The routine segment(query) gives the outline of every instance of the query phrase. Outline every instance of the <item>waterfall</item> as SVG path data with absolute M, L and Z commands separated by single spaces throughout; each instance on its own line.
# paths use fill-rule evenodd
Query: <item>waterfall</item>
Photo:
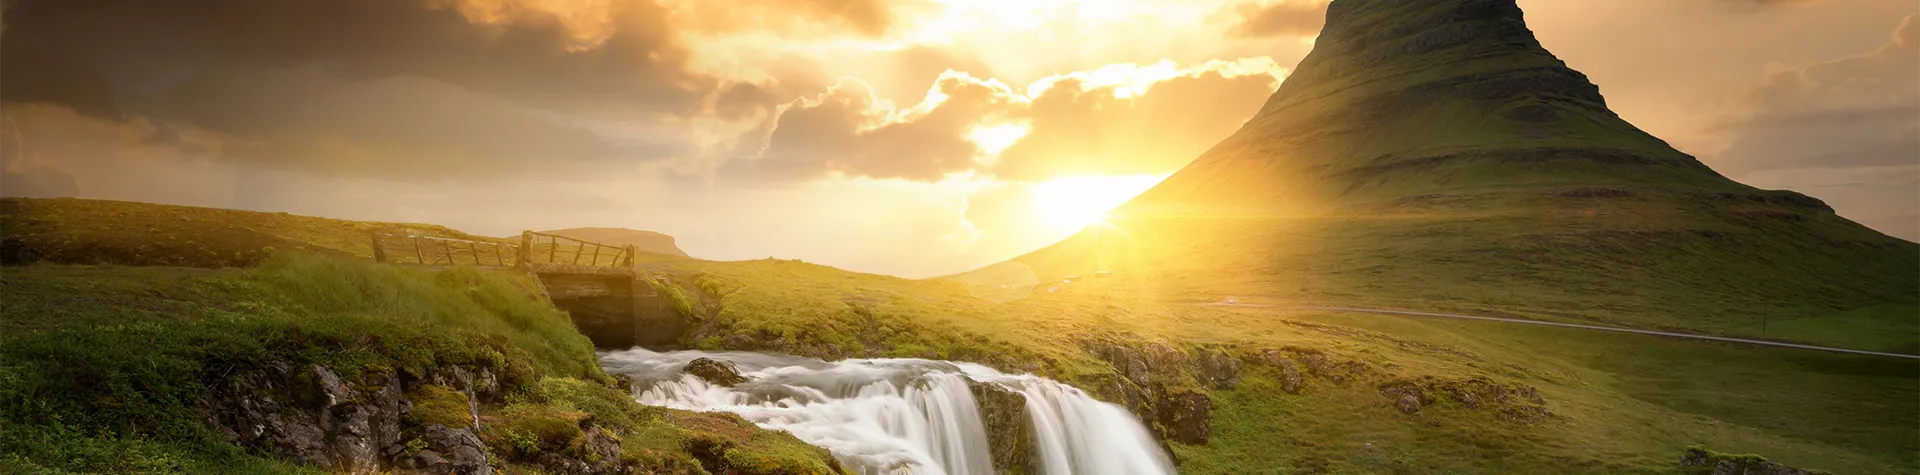
M 1036 446 L 1035 463 L 1046 475 L 1158 475 L 1175 473 L 1169 459 L 1143 425 L 1122 407 L 1096 400 L 1077 388 L 1038 376 L 1005 374 L 979 364 L 918 359 L 857 359 L 828 362 L 802 357 L 743 352 L 653 351 L 638 349 L 600 353 L 600 361 L 608 372 L 634 377 L 640 403 L 689 410 L 734 412 L 764 428 L 784 430 L 809 443 L 824 447 L 849 467 L 865 475 L 993 475 L 985 424 L 968 382 L 996 385 L 1023 395 Z M 681 372 L 688 362 L 702 357 L 734 363 L 750 381 L 728 389 Z

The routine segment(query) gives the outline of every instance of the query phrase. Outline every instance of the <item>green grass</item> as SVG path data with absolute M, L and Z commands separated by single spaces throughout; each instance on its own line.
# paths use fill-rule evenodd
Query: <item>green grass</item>
M 1863 308 L 1832 315 L 1821 315 L 1753 323 L 1740 329 L 1738 333 L 1791 340 L 1821 342 L 1847 348 L 1914 354 L 1920 354 L 1920 306 L 1897 304 L 1890 304 Z
M 1903 322 L 1898 304 L 1876 304 L 1906 284 L 1811 285 L 1802 276 L 1862 269 L 1846 260 L 1814 259 L 1791 243 L 1732 238 L 1743 256 L 1783 255 L 1781 261 L 1700 257 L 1697 248 L 1728 243 L 1696 231 L 1731 232 L 1736 224 L 1707 222 L 1672 233 L 1676 214 L 1656 196 L 1597 202 L 1562 199 L 1539 201 L 1535 190 L 1441 198 L 1405 203 L 1401 212 L 1314 218 L 1288 222 L 1213 220 L 1180 229 L 1246 240 L 1182 242 L 1183 234 L 1128 228 L 1131 240 L 1156 244 L 1082 259 L 1114 273 L 1045 290 L 1058 274 L 1092 274 L 1050 262 L 999 268 L 1002 274 L 919 281 L 850 272 L 791 260 L 643 262 L 647 272 L 664 275 L 698 321 L 682 342 L 690 346 L 781 351 L 822 357 L 901 356 L 948 358 L 1049 375 L 1095 390 L 1114 370 L 1081 349 L 1088 340 L 1145 340 L 1251 349 L 1300 346 L 1363 363 L 1375 372 L 1344 386 L 1316 379 L 1298 396 L 1279 391 L 1271 370 L 1251 365 L 1240 388 L 1214 391 L 1214 438 L 1205 446 L 1174 445 L 1183 473 L 1456 473 L 1668 473 L 1688 445 L 1759 454 L 1792 466 L 1859 474 L 1913 473 L 1918 469 L 1920 368 L 1892 360 L 1512 325 L 1267 309 L 1226 310 L 1192 305 L 1233 294 L 1247 301 L 1441 309 L 1639 326 L 1697 328 L 1744 335 L 1757 307 L 1785 317 L 1770 322 L 1765 336 L 1866 346 L 1898 341 Z M 32 364 L 59 350 L 130 387 L 194 372 L 150 373 L 184 363 L 150 348 L 219 346 L 219 354 L 252 355 L 259 348 L 308 348 L 295 354 L 404 366 L 415 344 L 369 347 L 347 335 L 411 331 L 415 326 L 473 328 L 495 347 L 520 349 L 527 368 L 546 376 L 530 389 L 538 414 L 591 415 L 617 431 L 628 454 L 655 467 L 701 467 L 690 448 L 753 465 L 747 454 L 782 454 L 771 467 L 809 463 L 812 448 L 729 417 L 640 407 L 603 388 L 586 347 L 558 314 L 526 298 L 524 278 L 466 270 L 435 272 L 308 257 L 249 270 L 46 266 L 0 269 L 7 295 L 0 345 L 1 361 L 0 388 L 35 387 L 72 375 Z M 264 473 L 282 468 L 214 444 L 144 428 L 154 420 L 123 414 L 51 424 L 37 419 L 0 431 L 41 463 L 62 453 L 133 454 L 63 467 L 136 467 L 144 456 L 187 466 L 259 465 Z M 1442 401 L 1411 417 L 1399 413 L 1377 387 L 1402 380 L 1479 378 L 1537 387 L 1554 417 L 1527 424 Z M 221 340 L 238 324 L 263 319 L 279 323 L 236 331 L 248 335 L 281 335 L 300 328 L 298 345 Z M 1770 231 L 1868 243 L 1852 231 L 1824 234 L 1781 222 Z M 1278 251 L 1232 258 L 1249 240 Z M 1605 226 L 1582 224 L 1588 208 L 1613 219 Z M 85 339 L 29 347 L 51 334 Z M 1628 271 L 1662 280 L 1624 281 L 1613 276 Z M 1823 337 L 1824 321 L 1855 322 Z M 1772 205 L 1728 204 L 1727 210 L 1766 210 Z M 1545 234 L 1527 230 L 1568 227 L 1584 232 Z M 438 358 L 460 354 L 452 348 L 420 352 Z M 1538 207 L 1521 215 L 1511 207 L 1529 200 Z M 505 408 L 487 408 L 482 416 L 500 418 Z M 79 414 L 78 404 L 48 413 Z M 1615 238 L 1622 228 L 1645 233 Z
M 680 262 L 655 266 L 657 272 L 676 272 L 734 284 L 694 334 L 715 347 L 743 349 L 720 342 L 739 335 L 752 337 L 747 346 L 826 357 L 861 356 L 852 347 L 877 355 L 946 357 L 1050 375 L 1092 390 L 1113 371 L 1079 349 L 1086 340 L 1118 337 L 1218 345 L 1237 350 L 1290 347 L 1314 348 L 1373 367 L 1377 373 L 1344 385 L 1314 379 L 1299 396 L 1280 391 L 1272 370 L 1252 365 L 1236 390 L 1212 390 L 1214 438 L 1205 446 L 1175 445 L 1183 473 L 1670 473 L 1690 444 L 1762 454 L 1792 466 L 1861 474 L 1906 474 L 1920 468 L 1920 440 L 1910 429 L 1920 425 L 1920 366 L 1901 360 L 1482 322 L 1460 322 L 1258 308 L 1224 309 L 1172 302 L 1124 273 L 1064 285 L 1058 293 L 1036 292 L 1014 300 L 956 280 L 916 281 L 844 271 L 795 261 L 761 260 L 737 262 Z M 1477 377 L 1537 387 L 1555 416 L 1529 424 L 1443 400 L 1412 417 L 1399 413 L 1378 386 L 1423 378 L 1458 380 Z
M 612 380 L 599 369 L 590 343 L 574 330 L 567 317 L 533 296 L 523 275 L 466 268 L 423 270 L 311 255 L 281 255 L 252 270 L 58 266 L 0 267 L 0 383 L 0 454 L 0 470 L 54 473 L 287 473 L 305 470 L 253 457 L 228 444 L 201 423 L 197 409 L 204 383 L 272 363 L 326 365 L 351 382 L 396 372 L 423 375 L 450 364 L 486 368 L 498 376 L 512 408 L 484 408 L 483 415 L 575 412 L 582 398 L 595 397 L 606 407 L 636 412 L 638 405 L 608 386 Z M 416 402 L 412 422 L 466 425 L 465 395 L 426 385 L 408 396 Z M 646 426 L 615 423 L 616 434 L 639 434 Z M 807 447 L 789 436 L 762 442 Z M 669 454 L 694 461 L 685 446 L 670 448 Z

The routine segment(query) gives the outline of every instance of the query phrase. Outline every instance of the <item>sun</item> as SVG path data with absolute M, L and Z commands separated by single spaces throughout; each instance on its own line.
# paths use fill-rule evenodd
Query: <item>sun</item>
M 1045 225 L 1078 231 L 1088 225 L 1105 221 L 1108 212 L 1163 180 L 1166 175 L 1127 175 L 1113 176 L 1098 175 L 1062 177 L 1027 185 L 1036 217 Z

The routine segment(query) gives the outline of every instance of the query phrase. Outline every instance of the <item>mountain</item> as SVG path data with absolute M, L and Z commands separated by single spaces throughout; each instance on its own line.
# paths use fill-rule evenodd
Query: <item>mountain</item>
M 547 231 L 540 231 L 546 234 L 552 234 L 575 239 L 619 246 L 634 245 L 641 251 L 680 257 L 691 257 L 676 246 L 674 238 L 665 234 L 649 231 L 620 228 L 584 227 Z
M 1108 223 L 996 267 L 1028 268 L 1044 279 L 1106 270 L 1147 292 L 1189 300 L 1237 299 L 1281 304 L 1475 310 L 1544 318 L 1763 336 L 1920 351 L 1920 327 L 1904 316 L 1920 313 L 1920 245 L 1881 234 L 1838 216 L 1820 200 L 1789 191 L 1768 191 L 1734 182 L 1610 112 L 1599 88 L 1541 46 L 1514 0 L 1335 0 L 1313 51 L 1246 125 L 1159 185 L 1112 212 Z M 1800 320 L 1806 335 L 1769 330 L 1769 321 Z M 1902 316 L 1887 321 L 1841 317 L 1877 308 Z M 1900 338 L 1874 340 L 1888 324 L 1900 326 Z

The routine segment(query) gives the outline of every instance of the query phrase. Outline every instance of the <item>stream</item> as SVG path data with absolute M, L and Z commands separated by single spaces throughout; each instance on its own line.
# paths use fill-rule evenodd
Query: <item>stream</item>
M 764 428 L 784 430 L 809 443 L 824 447 L 851 469 L 865 475 L 993 475 L 985 423 L 968 385 L 969 380 L 995 385 L 1024 395 L 1036 445 L 1035 464 L 1046 475 L 1158 475 L 1175 473 L 1170 460 L 1143 425 L 1121 406 L 1095 400 L 1078 388 L 1030 374 L 1008 375 L 979 364 L 919 359 L 852 359 L 833 362 L 794 356 L 745 352 L 651 351 L 639 348 L 599 353 L 602 366 L 609 372 L 633 377 L 640 403 L 696 411 L 734 412 Z M 734 363 L 750 381 L 731 388 L 715 385 L 681 371 L 688 362 L 702 357 Z

